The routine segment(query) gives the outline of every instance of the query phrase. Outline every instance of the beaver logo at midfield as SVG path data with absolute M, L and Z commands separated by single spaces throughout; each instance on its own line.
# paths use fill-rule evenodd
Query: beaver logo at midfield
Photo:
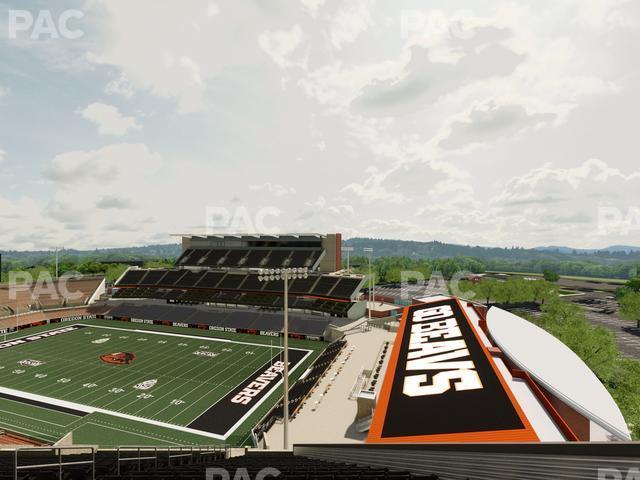
M 129 352 L 118 352 L 115 353 L 100 355 L 100 360 L 106 363 L 120 365 L 130 365 L 136 358 L 136 354 Z

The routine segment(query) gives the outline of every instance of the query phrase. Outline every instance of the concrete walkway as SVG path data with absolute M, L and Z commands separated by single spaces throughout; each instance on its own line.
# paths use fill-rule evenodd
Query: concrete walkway
M 395 334 L 375 328 L 368 332 L 358 332 L 346 336 L 347 344 L 341 353 L 292 421 L 289 428 L 289 447 L 296 443 L 354 443 L 363 441 L 367 434 L 357 434 L 353 428 L 357 407 L 355 400 L 349 400 L 349 395 L 362 368 L 371 369 L 381 346 L 384 341 L 393 341 Z M 265 438 L 270 449 L 283 449 L 283 427 L 281 423 L 277 423 L 266 433 Z

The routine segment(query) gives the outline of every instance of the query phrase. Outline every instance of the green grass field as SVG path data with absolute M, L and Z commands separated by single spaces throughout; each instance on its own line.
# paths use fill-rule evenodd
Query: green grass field
M 76 325 L 76 330 L 14 346 L 0 350 L 0 410 L 0 427 L 52 443 L 72 430 L 74 442 L 107 445 L 125 444 L 146 445 L 195 444 L 247 444 L 251 429 L 281 396 L 281 389 L 275 389 L 253 410 L 247 411 L 240 426 L 227 438 L 217 438 L 188 428 L 189 424 L 241 384 L 251 378 L 280 353 L 279 338 L 224 333 L 100 320 L 37 327 L 19 332 L 8 340 Z M 292 341 L 290 346 L 309 353 L 289 377 L 295 381 L 327 344 L 308 341 Z M 136 355 L 130 364 L 108 364 L 101 356 L 125 352 Z M 82 416 L 48 407 L 83 409 Z M 31 405 L 20 402 L 18 396 L 37 402 Z

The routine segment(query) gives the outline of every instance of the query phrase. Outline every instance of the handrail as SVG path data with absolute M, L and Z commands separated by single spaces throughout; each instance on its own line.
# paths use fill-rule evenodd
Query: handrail
M 9 451 L 14 452 L 13 479 L 18 480 L 18 472 L 44 468 L 51 468 L 58 467 L 58 480 L 63 480 L 63 468 L 67 466 L 90 465 L 92 473 L 90 479 L 95 480 L 96 476 L 96 453 L 102 451 L 115 452 L 117 475 L 121 474 L 121 465 L 126 462 L 137 462 L 137 470 L 141 471 L 143 459 L 153 461 L 156 469 L 162 454 L 166 453 L 166 460 L 169 466 L 173 458 L 190 458 L 193 462 L 202 463 L 204 456 L 223 452 L 225 458 L 230 458 L 230 445 L 225 445 L 161 446 L 155 446 L 143 445 L 137 446 L 125 445 L 112 448 L 100 448 L 88 445 L 68 446 L 48 446 L 0 448 L 0 451 Z M 25 465 L 20 465 L 20 457 L 22 452 L 52 452 L 52 457 L 46 459 L 46 463 L 36 463 Z M 75 458 L 67 460 L 63 460 L 63 451 L 75 451 L 79 454 L 85 453 L 91 457 L 84 460 Z M 122 457 L 122 453 L 135 453 L 135 455 Z M 57 457 L 57 462 L 52 459 Z
M 229 445 L 224 445 L 220 446 L 216 445 L 196 446 L 169 446 L 165 447 L 151 446 L 141 446 L 123 445 L 116 447 L 117 459 L 117 474 L 120 475 L 121 471 L 121 462 L 137 461 L 138 472 L 141 470 L 141 460 L 154 460 L 156 469 L 158 465 L 159 453 L 166 452 L 166 458 L 168 465 L 171 465 L 171 459 L 178 458 L 189 457 L 193 458 L 194 454 L 198 454 L 199 456 L 211 454 L 224 451 L 227 459 L 229 455 Z M 122 458 L 121 455 L 122 452 L 136 452 L 137 456 Z M 144 457 L 140 455 L 149 451 L 153 451 L 154 455 Z M 171 452 L 178 449 L 179 453 L 173 454 Z M 189 448 L 188 453 L 184 453 L 186 448 Z
M 52 467 L 58 467 L 58 479 L 62 480 L 63 476 L 63 467 L 71 465 L 92 465 L 92 480 L 95 480 L 95 457 L 96 447 L 92 446 L 54 446 L 50 447 L 16 447 L 14 457 L 14 480 L 18 480 L 18 471 L 37 468 Z M 47 464 L 19 465 L 19 452 L 22 451 L 50 451 L 55 454 L 57 451 L 58 462 Z M 91 450 L 91 460 L 79 461 L 75 460 L 73 461 L 63 462 L 62 457 L 62 450 Z

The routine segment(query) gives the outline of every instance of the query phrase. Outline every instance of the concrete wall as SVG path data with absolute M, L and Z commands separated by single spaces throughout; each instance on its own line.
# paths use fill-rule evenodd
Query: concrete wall
M 322 239 L 322 246 L 325 250 L 325 254 L 322 259 L 319 266 L 319 271 L 325 273 L 329 273 L 337 271 L 341 269 L 341 234 L 327 234 L 325 238 Z

